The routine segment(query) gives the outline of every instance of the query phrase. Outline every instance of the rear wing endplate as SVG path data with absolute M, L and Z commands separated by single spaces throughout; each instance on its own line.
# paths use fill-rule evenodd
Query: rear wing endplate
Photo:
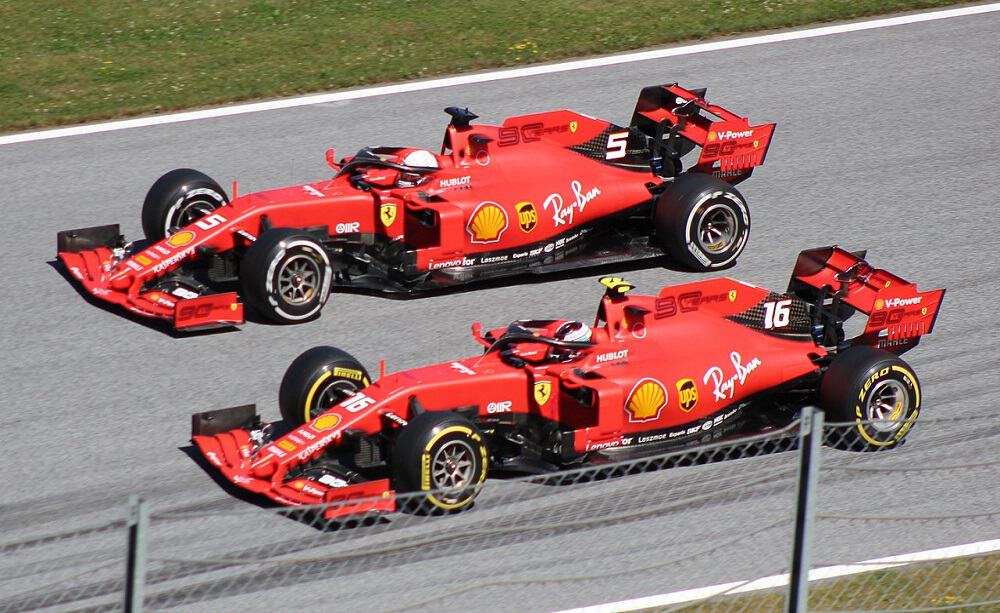
M 865 260 L 866 252 L 850 252 L 835 246 L 803 251 L 799 254 L 788 290 L 799 291 L 805 286 L 819 291 L 820 295 L 840 301 L 869 316 L 864 332 L 853 341 L 887 348 L 912 344 L 921 336 L 932 332 L 945 291 L 941 289 L 920 292 L 915 285 L 886 270 L 874 268 Z
M 698 160 L 689 170 L 714 175 L 733 184 L 749 177 L 754 168 L 763 164 L 776 124 L 770 123 L 751 125 L 747 118 L 741 117 L 718 105 L 708 103 L 704 98 L 707 89 L 686 89 L 675 83 L 643 88 L 636 105 L 631 124 L 663 146 L 654 145 L 654 155 L 664 154 L 668 157 L 680 158 L 699 146 L 702 150 Z

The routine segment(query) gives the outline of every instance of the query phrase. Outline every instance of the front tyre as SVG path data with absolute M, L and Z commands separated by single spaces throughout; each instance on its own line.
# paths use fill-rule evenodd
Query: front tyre
M 696 173 L 681 174 L 657 199 L 654 212 L 654 227 L 658 241 L 672 259 L 690 269 L 703 272 L 732 266 L 747 244 L 750 227 L 750 213 L 744 197 L 733 186 L 713 176 Z
M 854 423 L 850 430 L 828 429 L 826 436 L 827 445 L 849 450 L 868 451 L 893 448 L 901 444 L 910 430 L 919 413 L 921 398 L 920 384 L 909 365 L 897 356 L 886 351 L 866 346 L 854 346 L 837 355 L 823 376 L 820 387 L 820 405 L 826 413 L 828 422 Z
M 423 492 L 423 495 L 404 496 L 400 508 L 417 513 L 447 513 L 461 511 L 471 506 L 487 476 L 489 460 L 487 445 L 482 434 L 471 421 L 456 413 L 444 411 L 420 413 L 412 418 L 399 435 L 393 451 L 394 488 L 400 492 Z
M 297 427 L 312 420 L 333 406 L 370 384 L 370 376 L 361 363 L 348 353 L 335 347 L 319 346 L 308 350 L 294 360 L 284 374 L 279 391 L 279 408 L 284 421 L 293 427 Z
M 262 233 L 247 251 L 241 263 L 240 274 L 245 300 L 261 315 L 277 323 L 289 324 L 302 322 L 318 316 L 328 297 L 333 275 L 333 271 L 329 256 L 324 246 L 313 236 L 292 228 L 275 228 Z
M 163 175 L 152 185 L 145 198 L 141 216 L 143 229 L 146 237 L 152 241 L 159 241 L 228 203 L 228 198 L 224 190 L 213 180 L 205 174 L 193 169 L 175 169 Z

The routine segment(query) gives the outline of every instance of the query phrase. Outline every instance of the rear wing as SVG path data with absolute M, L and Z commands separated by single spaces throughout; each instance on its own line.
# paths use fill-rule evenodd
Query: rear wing
M 707 89 L 685 89 L 675 83 L 642 88 L 632 118 L 631 125 L 654 139 L 654 161 L 659 157 L 678 159 L 698 147 L 702 148 L 699 160 L 688 170 L 713 175 L 735 184 L 749 177 L 754 168 L 763 164 L 776 124 L 770 123 L 751 125 L 748 120 L 735 114 L 720 106 L 708 103 L 704 98 Z
M 821 309 L 836 314 L 841 302 L 869 316 L 863 333 L 849 342 L 852 344 L 866 344 L 901 352 L 914 346 L 921 336 L 932 332 L 945 291 L 941 289 L 920 292 L 915 285 L 885 270 L 872 267 L 865 259 L 866 252 L 849 252 L 835 246 L 802 251 L 798 257 L 788 289 L 800 295 L 813 295 L 826 306 Z

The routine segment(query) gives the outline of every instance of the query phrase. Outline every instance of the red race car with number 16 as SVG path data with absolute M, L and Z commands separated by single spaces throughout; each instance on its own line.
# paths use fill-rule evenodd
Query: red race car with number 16
M 779 293 L 725 278 L 665 287 L 655 296 L 628 295 L 631 286 L 620 278 L 606 278 L 594 325 L 568 320 L 517 321 L 485 333 L 475 323 L 474 338 L 486 348 L 482 354 L 391 374 L 372 382 L 366 369 L 346 352 L 328 346 L 311 349 L 292 362 L 282 382 L 278 401 L 285 424 L 262 424 L 252 405 L 193 415 L 193 440 L 210 464 L 234 484 L 285 505 L 330 504 L 323 513 L 330 517 L 377 510 L 455 511 L 470 507 L 490 469 L 535 473 L 659 452 L 665 449 L 788 424 L 806 403 L 821 406 L 830 422 L 850 422 L 855 426 L 834 444 L 856 450 L 889 449 L 902 443 L 921 409 L 921 388 L 913 369 L 898 357 L 932 330 L 945 290 L 918 291 L 915 285 L 865 262 L 864 255 L 830 247 L 801 252 L 787 292 Z M 869 316 L 857 335 L 847 339 L 844 324 L 857 310 Z

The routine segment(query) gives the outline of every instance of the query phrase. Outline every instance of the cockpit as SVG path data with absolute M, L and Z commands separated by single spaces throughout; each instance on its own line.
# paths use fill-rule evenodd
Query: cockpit
M 425 149 L 390 147 L 367 147 L 362 149 L 353 157 L 348 158 L 339 166 L 336 177 L 348 176 L 352 186 L 366 192 L 374 187 L 385 189 L 392 188 L 410 188 L 419 186 L 431 180 L 432 175 L 442 168 L 441 157 Z

